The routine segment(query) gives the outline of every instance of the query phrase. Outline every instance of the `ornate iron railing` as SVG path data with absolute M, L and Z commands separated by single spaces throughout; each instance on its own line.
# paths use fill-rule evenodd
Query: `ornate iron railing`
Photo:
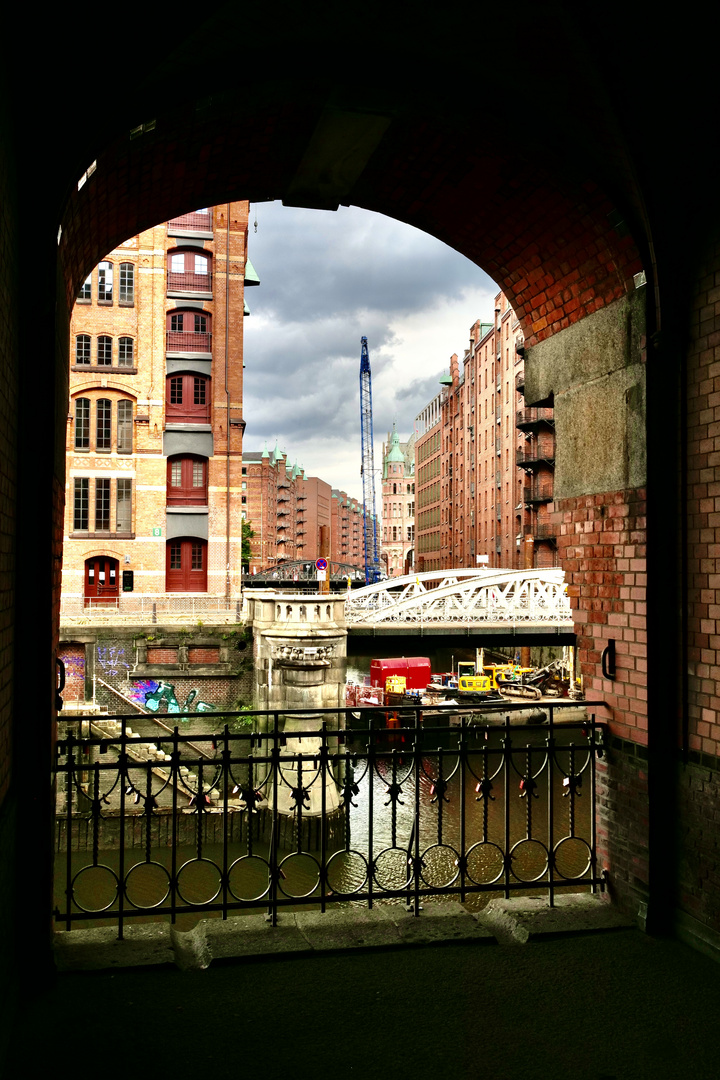
M 531 623 L 572 627 L 572 613 L 562 571 L 550 568 L 529 570 L 469 569 L 434 571 L 394 578 L 354 591 L 348 598 L 346 605 L 347 626 L 359 624 L 372 625 L 388 624 L 413 626 L 460 624 L 464 625 L 501 624 L 509 626 Z M 500 544 L 501 536 L 499 530 L 495 538 Z
M 521 890 L 545 890 L 551 904 L 558 889 L 602 886 L 595 856 L 595 759 L 602 755 L 602 728 L 588 712 L 596 703 L 573 702 L 533 705 L 535 724 L 514 723 L 513 716 L 528 704 L 486 703 L 459 714 L 457 705 L 428 710 L 322 710 L 327 715 L 259 712 L 252 716 L 253 729 L 229 730 L 244 714 L 226 716 L 220 733 L 182 734 L 137 736 L 127 726 L 139 717 L 87 717 L 56 744 L 58 780 L 56 922 L 65 929 L 94 920 L 115 922 L 121 935 L 128 919 L 203 913 L 221 916 L 263 907 L 274 925 L 282 908 L 353 901 L 371 905 L 378 900 L 403 902 L 417 915 L 423 899 L 446 894 L 464 901 L 481 893 L 508 896 Z M 563 722 L 567 707 L 588 718 Z

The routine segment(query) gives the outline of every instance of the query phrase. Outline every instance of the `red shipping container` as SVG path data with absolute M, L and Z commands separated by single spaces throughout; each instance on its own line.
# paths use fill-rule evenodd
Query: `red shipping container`
M 405 676 L 407 690 L 424 690 L 431 679 L 431 666 L 429 657 L 404 657 L 400 658 L 372 659 L 370 669 L 370 685 L 384 689 L 387 677 L 396 676 Z

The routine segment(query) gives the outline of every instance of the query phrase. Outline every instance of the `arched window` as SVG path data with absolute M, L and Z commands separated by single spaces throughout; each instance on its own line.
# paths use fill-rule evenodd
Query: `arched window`
M 108 261 L 104 261 L 98 264 L 98 303 L 112 303 L 113 299 L 113 264 Z
M 168 540 L 166 548 L 166 592 L 207 592 L 207 545 L 206 541 L 191 537 Z
M 175 251 L 168 254 L 167 288 L 169 292 L 193 293 L 200 292 L 206 293 L 212 290 L 211 259 L 209 253 L 193 251 Z
M 133 404 L 129 399 L 119 400 L 117 406 L 117 449 L 118 453 L 132 453 L 133 447 Z
M 166 419 L 171 422 L 189 422 L 202 423 L 209 422 L 210 416 L 210 404 L 209 379 L 192 373 L 170 375 L 166 381 Z
M 92 274 L 90 274 L 81 287 L 77 299 L 80 301 L 91 301 L 92 297 Z
M 106 335 L 100 335 L 97 340 L 97 366 L 111 366 L 112 362 L 112 338 Z
M 89 335 L 81 334 L 76 337 L 75 362 L 78 365 L 91 365 L 91 339 Z
M 192 505 L 206 506 L 208 502 L 207 469 L 207 459 L 189 455 L 168 458 L 167 467 L 167 505 L 172 506 Z
M 130 337 L 123 336 L 119 338 L 118 345 L 118 367 L 132 368 L 134 365 L 134 340 Z
M 115 399 L 101 398 L 97 399 L 83 396 L 74 399 L 74 419 L 75 423 L 74 446 L 76 450 L 89 450 L 104 451 L 115 449 L 120 453 L 133 453 L 133 433 L 134 403 L 128 398 Z M 117 405 L 114 444 L 112 424 L 115 401 Z M 95 441 L 93 445 L 91 435 L 93 431 Z M 91 417 L 94 408 L 94 425 Z
M 75 449 L 89 449 L 90 443 L 90 399 L 86 398 L 77 398 L 75 401 Z
M 111 445 L 112 423 L 111 416 L 112 414 L 111 403 L 110 399 L 98 399 L 96 407 L 96 450 L 111 450 Z
M 134 264 L 125 262 L 120 264 L 119 271 L 119 304 L 134 305 Z
M 205 312 L 185 311 L 168 312 L 167 316 L 166 327 L 166 347 L 169 352 L 211 353 L 211 317 Z

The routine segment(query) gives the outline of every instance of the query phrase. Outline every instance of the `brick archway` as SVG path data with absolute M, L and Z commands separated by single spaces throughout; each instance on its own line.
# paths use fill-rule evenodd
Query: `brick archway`
M 1 164 L 0 294 L 9 319 L 2 325 L 5 425 L 1 447 L 9 513 L 1 530 L 17 561 L 1 569 L 7 596 L 17 589 L 17 609 L 9 598 L 2 630 L 12 642 L 30 641 L 39 621 L 43 656 L 56 646 L 48 598 L 59 585 L 63 468 L 56 436 L 66 414 L 67 310 L 86 272 L 119 241 L 171 215 L 240 197 L 327 208 L 347 202 L 403 220 L 444 240 L 482 266 L 504 289 L 522 320 L 538 401 L 550 390 L 558 402 L 557 362 L 576 330 L 585 339 L 584 362 L 644 346 L 634 330 L 635 274 L 646 271 L 650 334 L 663 325 L 648 359 L 649 526 L 658 538 L 651 572 L 664 591 L 647 613 L 650 654 L 649 692 L 654 702 L 653 732 L 629 723 L 616 731 L 649 756 L 660 793 L 650 815 L 641 797 L 631 814 L 641 831 L 611 855 L 620 875 L 637 896 L 647 894 L 649 880 L 642 849 L 650 833 L 670 828 L 674 801 L 664 760 L 671 762 L 681 678 L 668 656 L 679 655 L 679 530 L 663 518 L 674 519 L 680 472 L 684 345 L 693 288 L 702 301 L 696 313 L 714 305 L 715 167 L 720 148 L 701 108 L 715 65 L 701 63 L 696 24 L 692 49 L 677 42 L 683 27 L 664 28 L 655 10 L 610 4 L 600 21 L 594 9 L 521 3 L 500 11 L 449 4 L 431 23 L 380 7 L 322 9 L 313 23 L 295 6 L 273 8 L 272 24 L 247 24 L 237 6 L 209 1 L 201 23 L 168 29 L 166 8 L 144 10 L 143 33 L 159 45 L 137 77 L 72 102 L 59 90 L 76 43 L 71 24 L 34 43 L 45 169 L 24 143 L 37 115 L 25 100 L 0 112 L 0 128 L 12 159 Z M 640 546 L 642 483 L 629 471 L 626 484 L 607 480 L 569 493 L 557 527 L 583 543 L 566 543 L 565 563 L 575 562 L 578 612 L 586 612 L 586 664 L 595 670 L 610 627 L 643 633 L 622 605 L 642 602 L 638 596 L 602 595 L 600 590 L 642 589 L 614 561 L 643 557 L 614 549 Z M 9 691 L 1 707 L 0 734 L 14 768 L 0 772 L 0 799 L 21 806 L 20 762 L 28 757 L 47 762 L 47 728 L 15 720 Z M 92 14 L 96 44 L 112 40 L 118 67 L 137 50 L 137 26 L 109 11 Z M 38 683 L 34 657 L 5 649 L 3 685 L 14 688 L 16 714 L 22 718 L 23 688 Z M 685 145 L 703 146 L 703 168 L 689 168 L 680 153 L 657 159 L 672 115 L 682 115 Z M 696 469 L 705 470 L 710 420 L 697 413 Z M 705 314 L 695 336 L 701 368 L 716 345 Z M 704 533 L 696 550 L 698 597 L 710 582 Z M 715 635 L 701 624 L 704 600 L 697 599 L 697 650 L 707 649 Z M 28 85 L 20 55 L 3 73 L 9 85 Z M 702 722 L 715 724 L 713 690 L 703 686 Z M 45 829 L 49 795 L 31 807 L 38 835 Z M 40 708 L 50 717 L 54 675 L 48 667 Z M 37 873 L 29 852 L 14 860 L 14 875 Z M 616 369 L 618 397 L 632 413 L 633 383 L 620 392 L 620 366 Z M 46 917 L 44 882 L 39 880 L 35 926 Z M 625 687 L 638 686 L 641 670 L 624 666 Z M 625 782 L 643 782 L 642 754 Z M 583 381 L 561 385 L 569 406 Z M 641 89 L 652 89 L 654 109 L 640 108 Z M 678 76 L 665 87 L 656 75 L 663 65 Z M 616 715 L 637 716 L 619 694 Z M 608 527 L 628 519 L 635 506 L 635 529 Z M 196 67 L 203 79 L 170 79 Z M 698 254 L 709 247 L 707 270 L 700 274 Z M 609 585 L 589 578 L 619 574 Z M 47 381 L 37 395 L 38 365 Z

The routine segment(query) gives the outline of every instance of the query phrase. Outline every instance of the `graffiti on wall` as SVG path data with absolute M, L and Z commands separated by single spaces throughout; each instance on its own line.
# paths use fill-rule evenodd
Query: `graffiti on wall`
M 163 680 L 156 680 L 148 678 L 132 682 L 129 694 L 133 701 L 153 712 L 166 712 L 170 714 L 176 714 L 182 712 L 192 712 L 199 713 L 215 711 L 215 706 L 201 699 L 197 688 L 192 688 L 188 693 L 182 705 L 177 698 L 174 685 Z M 181 722 L 188 722 L 185 718 L 181 718 Z M 165 708 L 162 707 L 165 702 Z
M 126 678 L 131 666 L 125 659 L 125 648 L 121 645 L 98 645 L 97 650 L 97 664 L 104 678 L 109 678 L 120 675 Z

